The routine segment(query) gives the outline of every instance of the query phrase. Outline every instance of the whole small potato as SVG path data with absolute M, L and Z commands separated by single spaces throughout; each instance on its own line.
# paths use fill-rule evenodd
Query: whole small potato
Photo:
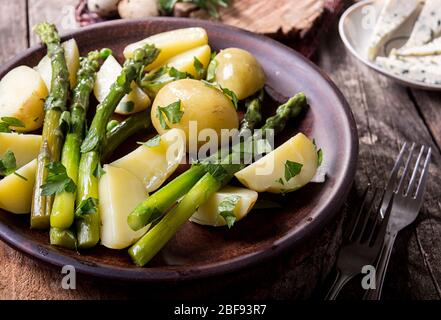
M 118 12 L 122 19 L 131 19 L 147 17 L 154 16 L 158 16 L 159 12 L 157 0 L 121 0 L 118 5 Z
M 254 56 L 246 50 L 235 48 L 227 48 L 229 49 L 222 50 L 216 57 L 217 64 L 215 72 L 215 81 L 223 87 L 233 91 L 237 96 L 239 100 L 245 99 L 255 93 L 263 87 L 265 83 L 265 75 L 261 66 Z
M 160 122 L 158 111 L 158 107 L 166 107 L 178 101 L 181 101 L 180 109 L 183 113 L 179 122 L 173 124 L 164 114 L 163 117 L 168 127 L 181 129 L 185 132 L 188 146 L 190 146 L 190 139 L 198 139 L 194 136 L 190 136 L 190 121 L 195 121 L 198 136 L 202 129 L 213 129 L 217 136 L 219 143 L 221 136 L 221 129 L 237 129 L 239 124 L 238 115 L 232 102 L 224 93 L 217 89 L 209 86 L 200 81 L 191 79 L 183 79 L 168 84 L 159 91 L 154 101 L 151 112 L 151 116 L 152 122 L 156 130 L 161 134 L 167 131 L 167 127 L 163 127 Z M 203 144 L 208 141 L 199 141 L 198 145 Z
M 117 8 L 119 0 L 88 0 L 87 3 L 88 8 L 91 12 L 95 12 L 96 13 L 102 17 L 108 17 L 116 14 L 117 12 Z

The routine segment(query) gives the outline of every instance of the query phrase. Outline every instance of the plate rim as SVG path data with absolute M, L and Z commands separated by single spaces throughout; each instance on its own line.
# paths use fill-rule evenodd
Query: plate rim
M 376 0 L 363 0 L 358 2 L 347 8 L 340 18 L 338 27 L 340 36 L 347 50 L 355 57 L 364 64 L 375 71 L 403 85 L 406 85 L 413 88 L 431 91 L 441 91 L 441 85 L 431 84 L 423 84 L 422 82 L 416 81 L 403 77 L 398 76 L 379 66 L 366 58 L 359 53 L 355 49 L 351 44 L 345 31 L 344 25 L 349 16 L 366 5 L 373 4 Z
M 330 198 L 322 206 L 317 217 L 312 221 L 293 233 L 292 229 L 269 248 L 238 256 L 232 259 L 201 265 L 192 266 L 190 271 L 188 266 L 163 268 L 154 267 L 150 268 L 129 268 L 106 264 L 94 263 L 74 258 L 56 250 L 48 251 L 37 243 L 29 240 L 24 236 L 15 232 L 10 226 L 0 221 L 0 239 L 13 248 L 22 252 L 29 256 L 54 266 L 74 265 L 77 272 L 90 276 L 120 281 L 135 281 L 156 283 L 161 282 L 167 282 L 186 281 L 207 278 L 239 271 L 275 257 L 288 250 L 293 248 L 319 232 L 332 220 L 342 207 L 348 195 L 354 181 L 357 166 L 359 142 L 357 129 L 354 117 L 349 104 L 343 94 L 329 76 L 317 66 L 297 52 L 287 46 L 267 37 L 255 34 L 248 31 L 216 22 L 169 17 L 150 18 L 127 20 L 115 20 L 81 28 L 62 35 L 62 41 L 71 38 L 81 33 L 86 33 L 101 28 L 152 21 L 172 22 L 177 21 L 188 25 L 211 26 L 219 30 L 230 30 L 235 34 L 253 38 L 258 41 L 263 41 L 300 59 L 320 75 L 334 92 L 342 107 L 341 112 L 344 115 L 346 150 L 340 150 L 348 154 L 347 160 L 344 164 L 339 183 Z M 40 50 L 43 45 L 36 45 L 20 53 L 0 66 L 2 73 L 10 68 L 23 58 Z

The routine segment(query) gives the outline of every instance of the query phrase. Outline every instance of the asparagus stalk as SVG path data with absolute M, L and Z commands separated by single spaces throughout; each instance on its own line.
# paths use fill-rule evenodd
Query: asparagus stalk
M 246 112 L 240 126 L 240 131 L 243 132 L 246 130 L 252 130 L 262 121 L 261 107 L 263 100 L 264 96 L 264 92 L 262 88 L 256 96 L 246 100 L 245 104 L 246 108 Z
M 95 82 L 96 74 L 100 65 L 100 60 L 105 59 L 112 53 L 108 48 L 103 50 L 90 52 L 87 57 L 81 61 L 81 66 L 78 72 L 77 79 L 77 84 L 73 92 L 73 97 L 71 107 L 71 121 L 69 131 L 66 136 L 65 142 L 62 151 L 61 162 L 65 167 L 68 175 L 76 184 L 78 179 L 78 171 L 80 159 L 80 146 L 84 136 L 86 119 L 86 115 L 89 105 L 89 98 Z M 62 193 L 56 194 L 50 218 L 51 227 L 62 229 L 68 229 L 72 224 L 74 219 L 75 193 L 63 191 Z
M 77 246 L 77 242 L 75 234 L 72 230 L 68 229 L 60 229 L 51 227 L 50 232 L 50 244 L 74 250 Z
M 34 29 L 41 39 L 47 46 L 48 55 L 51 60 L 52 69 L 51 90 L 49 95 L 45 102 L 45 117 L 42 136 L 43 143 L 38 158 L 37 170 L 31 212 L 31 228 L 41 229 L 45 229 L 49 227 L 51 208 L 53 196 L 42 196 L 40 187 L 45 183 L 48 174 L 46 165 L 50 162 L 59 160 L 63 141 L 63 133 L 59 125 L 61 114 L 66 108 L 69 84 L 69 75 L 64 55 L 64 50 L 60 43 L 60 38 L 54 25 L 47 23 L 39 23 Z
M 127 60 L 124 65 L 122 70 L 115 83 L 111 86 L 110 91 L 106 98 L 99 104 L 90 128 L 81 146 L 81 156 L 79 172 L 77 200 L 81 207 L 82 201 L 86 201 L 90 198 L 94 199 L 98 199 L 98 179 L 97 174 L 101 156 L 106 136 L 106 127 L 112 114 L 121 100 L 130 90 L 130 86 L 146 65 L 153 63 L 160 51 L 151 45 L 146 45 L 136 50 L 132 59 Z M 98 208 L 92 211 L 77 220 L 77 230 L 78 244 L 79 248 L 89 248 L 95 246 L 99 239 L 99 233 L 100 219 Z
M 134 263 L 139 266 L 143 266 L 151 260 L 174 235 L 185 222 L 193 215 L 197 208 L 222 187 L 230 181 L 236 171 L 243 167 L 238 165 L 229 166 L 228 162 L 220 179 L 210 172 L 206 172 L 204 176 L 195 184 L 175 207 L 166 214 L 164 218 L 149 231 L 129 249 L 129 253 Z M 280 132 L 286 125 L 289 119 L 298 115 L 306 104 L 306 98 L 303 93 L 299 93 L 277 109 L 276 115 L 267 119 L 265 124 L 261 129 L 274 129 L 276 133 Z
M 151 119 L 149 113 L 145 112 L 140 112 L 129 117 L 120 123 L 112 127 L 110 131 L 107 132 L 104 150 L 103 149 L 101 160 L 109 159 L 108 158 L 117 148 L 120 145 L 128 138 L 138 132 L 149 129 L 151 126 Z

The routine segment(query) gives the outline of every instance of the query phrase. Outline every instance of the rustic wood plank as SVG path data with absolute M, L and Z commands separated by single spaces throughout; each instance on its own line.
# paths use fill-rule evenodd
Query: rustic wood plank
M 347 52 L 338 38 L 338 30 L 334 29 L 321 48 L 318 62 L 337 84 L 350 103 L 358 126 L 360 141 L 360 151 L 356 187 L 360 191 L 369 181 L 374 185 L 383 185 L 401 145 L 405 141 L 413 141 L 426 144 L 433 147 L 433 154 L 429 180 L 424 205 L 416 222 L 400 233 L 395 246 L 385 284 L 384 295 L 385 299 L 402 298 L 425 299 L 441 299 L 439 285 L 441 281 L 441 244 L 438 240 L 441 228 L 440 192 L 441 186 L 440 154 L 430 133 L 409 95 L 407 89 L 365 67 Z
M 312 29 L 315 24 L 324 12 L 325 4 L 325 0 L 299 0 L 295 1 L 287 0 L 280 0 L 276 2 L 264 0 L 242 0 L 234 2 L 227 8 L 220 9 L 221 19 L 222 22 L 254 32 L 271 35 L 295 36 L 299 35 L 302 36 Z
M 28 0 L 28 6 L 30 41 L 31 46 L 40 42 L 32 31 L 32 27 L 38 23 L 44 21 L 48 21 L 56 25 L 60 33 L 65 33 L 80 27 L 75 18 L 75 6 L 78 2 L 78 0 L 65 0 L 61 1 L 53 0 Z
M 4 62 L 12 57 L 12 56 L 26 48 L 28 44 L 27 39 L 27 29 L 26 6 L 26 0 L 19 0 L 15 1 L 2 1 L 0 5 L 0 37 L 2 45 L 0 47 L 0 61 Z
M 417 90 L 411 90 L 410 93 L 412 96 L 416 105 L 430 130 L 434 140 L 435 140 L 439 148 L 441 148 L 441 125 L 440 127 L 441 119 L 441 96 L 439 92 L 432 92 Z

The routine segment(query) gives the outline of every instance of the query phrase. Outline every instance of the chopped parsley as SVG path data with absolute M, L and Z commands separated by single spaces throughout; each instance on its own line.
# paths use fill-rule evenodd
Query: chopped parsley
M 85 215 L 97 213 L 97 209 L 99 201 L 95 198 L 90 197 L 86 199 L 81 201 L 77 208 L 75 212 L 75 216 L 79 218 L 81 218 L 85 216 Z
M 219 214 L 224 218 L 227 224 L 228 228 L 231 228 L 234 224 L 236 220 L 236 216 L 235 216 L 234 212 L 241 197 L 237 195 L 232 195 L 225 198 L 219 203 L 218 210 Z
M 61 192 L 65 192 L 74 193 L 76 190 L 76 186 L 74 182 L 67 174 L 66 169 L 62 163 L 58 162 L 51 162 L 46 166 L 48 170 L 48 175 L 46 181 L 46 183 L 41 186 L 43 196 L 48 196 L 56 194 Z
M 296 176 L 300 173 L 303 166 L 303 164 L 302 164 L 288 160 L 285 163 L 285 170 L 284 177 L 287 182 L 292 178 Z
M 25 128 L 23 127 L 25 127 L 24 123 L 20 120 L 16 118 L 12 117 L 1 117 L 0 120 L 0 132 L 7 133 L 11 133 L 12 131 L 11 127 Z
M 157 117 L 159 120 L 160 124 L 163 129 L 169 129 L 165 119 L 166 117 L 168 121 L 173 124 L 179 123 L 184 113 L 184 112 L 180 110 L 181 108 L 181 101 L 179 100 L 177 101 L 172 103 L 165 107 L 162 107 L 158 106 L 157 113 Z

